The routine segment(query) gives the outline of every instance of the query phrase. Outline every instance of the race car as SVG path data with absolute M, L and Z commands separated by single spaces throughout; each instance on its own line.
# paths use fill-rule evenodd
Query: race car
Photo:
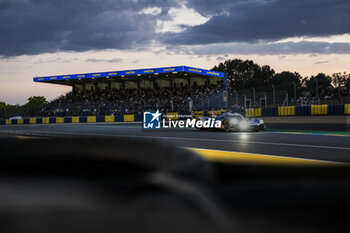
M 227 132 L 234 131 L 252 131 L 256 132 L 257 131 L 264 130 L 265 126 L 264 122 L 262 119 L 258 118 L 244 118 L 241 114 L 237 113 L 225 112 L 215 117 L 213 120 L 217 121 L 221 121 L 221 128 L 219 129 L 223 129 Z M 196 121 L 207 121 L 211 119 L 213 119 L 209 117 L 200 117 L 196 119 L 198 120 Z M 198 128 L 199 127 L 196 128 L 200 130 L 205 129 L 204 127 Z M 212 128 L 215 129 L 217 128 Z

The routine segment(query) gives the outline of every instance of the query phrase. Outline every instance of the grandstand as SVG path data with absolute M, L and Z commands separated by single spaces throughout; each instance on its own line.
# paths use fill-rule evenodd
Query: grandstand
M 71 92 L 52 101 L 42 109 L 42 115 L 66 116 L 83 115 L 138 114 L 146 110 L 152 110 L 159 109 L 164 112 L 174 111 L 179 112 L 190 112 L 201 106 L 203 111 L 203 103 L 208 100 L 212 96 L 222 96 L 221 105 L 227 105 L 227 99 L 224 94 L 227 93 L 227 77 L 225 73 L 185 66 L 175 66 L 169 67 L 142 69 L 116 71 L 76 74 L 39 77 L 34 77 L 34 82 L 67 85 L 73 87 Z M 221 106 L 207 106 L 209 108 L 216 108 Z

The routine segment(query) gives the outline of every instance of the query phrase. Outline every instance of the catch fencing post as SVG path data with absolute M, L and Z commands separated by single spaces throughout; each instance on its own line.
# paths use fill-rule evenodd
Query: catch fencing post
M 293 80 L 294 94 L 294 98 L 293 103 L 296 99 L 296 84 Z
M 238 93 L 235 89 L 233 92 L 235 95 L 235 103 L 238 107 Z
M 318 88 L 319 83 L 317 78 L 315 76 L 316 88 L 316 96 L 318 103 L 319 105 L 320 103 Z
M 252 87 L 253 93 L 253 107 L 257 106 L 256 105 L 256 96 L 255 89 L 256 88 Z
M 273 106 L 275 106 L 275 86 L 273 85 L 271 85 L 273 89 Z

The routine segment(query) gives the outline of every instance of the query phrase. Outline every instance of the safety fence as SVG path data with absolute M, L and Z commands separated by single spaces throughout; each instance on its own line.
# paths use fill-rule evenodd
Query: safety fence
M 246 117 L 262 117 L 285 116 L 298 116 L 321 115 L 346 115 L 350 114 L 350 104 L 339 104 L 329 105 L 323 104 L 325 105 L 320 105 L 298 106 L 290 106 L 278 107 L 256 108 L 252 108 L 246 109 Z
M 198 103 L 194 105 L 194 110 L 199 110 L 197 111 L 205 110 L 216 109 L 227 108 L 227 98 L 225 97 L 225 93 L 224 91 L 220 91 L 207 97 L 208 98 L 204 99 Z

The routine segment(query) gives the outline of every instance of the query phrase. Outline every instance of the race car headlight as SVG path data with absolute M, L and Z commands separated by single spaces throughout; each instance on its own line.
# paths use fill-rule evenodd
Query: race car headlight
M 245 130 L 249 128 L 249 123 L 246 121 L 241 121 L 239 124 L 239 126 L 241 130 Z

